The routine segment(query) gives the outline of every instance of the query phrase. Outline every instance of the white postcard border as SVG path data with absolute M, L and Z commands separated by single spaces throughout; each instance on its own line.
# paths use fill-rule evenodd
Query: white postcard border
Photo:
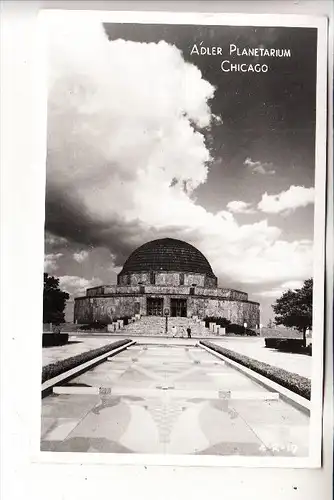
M 67 464 L 121 465 L 194 466 L 198 467 L 215 466 L 243 467 L 316 468 L 321 467 L 322 429 L 324 318 L 325 248 L 326 180 L 326 142 L 327 120 L 326 110 L 327 92 L 327 19 L 323 17 L 279 14 L 241 14 L 150 12 L 120 11 L 109 12 L 99 11 L 65 11 L 46 9 L 40 13 L 38 24 L 39 35 L 37 44 L 39 55 L 37 77 L 39 91 L 38 112 L 39 120 L 42 124 L 42 129 L 40 134 L 42 147 L 38 156 L 41 163 L 42 181 L 40 187 L 45 186 L 46 132 L 46 101 L 47 95 L 45 69 L 45 43 L 41 43 L 45 38 L 43 19 L 50 15 L 72 17 L 77 20 L 81 17 L 108 23 L 116 23 L 200 25 L 294 27 L 317 28 L 318 32 L 317 64 L 316 115 L 315 199 L 314 222 L 314 311 L 313 331 L 318 330 L 317 336 L 313 340 L 312 367 L 312 388 L 310 430 L 310 457 L 268 457 L 204 456 L 140 454 L 114 454 L 43 452 L 39 451 L 40 441 L 40 431 L 38 423 L 34 428 L 32 437 L 30 458 L 32 464 Z M 44 233 L 44 211 L 41 212 L 40 230 Z M 40 405 L 32 410 L 40 419 Z M 42 315 L 41 307 L 33 315 L 38 314 L 38 324 Z

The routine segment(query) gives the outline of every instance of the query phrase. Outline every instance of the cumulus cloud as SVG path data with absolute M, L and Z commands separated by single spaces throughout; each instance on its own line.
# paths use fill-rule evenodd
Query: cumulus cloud
M 292 185 L 288 190 L 275 195 L 269 195 L 264 193 L 261 200 L 258 204 L 258 209 L 266 213 L 273 213 L 271 214 L 283 213 L 288 214 L 300 207 L 304 207 L 314 202 L 314 188 L 306 188 L 303 186 L 296 186 Z
M 130 239 L 142 222 L 136 215 L 138 203 L 154 204 L 160 196 L 163 201 L 170 197 L 182 200 L 207 178 L 210 154 L 205 145 L 204 135 L 197 129 L 209 126 L 212 117 L 207 103 L 214 93 L 212 85 L 203 79 L 198 68 L 185 62 L 180 51 L 164 42 L 146 44 L 120 40 L 108 42 L 101 25 L 92 23 L 76 25 L 50 21 L 49 72 L 47 187 L 47 228 L 53 232 L 87 242 L 91 237 L 95 245 L 102 240 L 110 245 Z M 175 185 L 170 189 L 173 180 Z
M 283 292 L 281 288 L 274 288 L 272 289 L 266 290 L 253 294 L 255 295 L 266 298 L 270 298 L 275 299 L 280 297 L 281 296 Z
M 281 287 L 285 290 L 293 290 L 301 288 L 303 285 L 303 281 L 301 280 L 298 280 L 294 281 L 289 281 L 282 284 Z
M 244 164 L 251 172 L 255 174 L 268 175 L 273 175 L 277 172 L 272 168 L 272 163 L 263 162 L 259 161 L 254 161 L 250 158 L 249 157 L 245 159 Z
M 239 201 L 235 200 L 237 201 L 232 201 L 227 204 L 227 208 L 230 212 L 235 213 L 243 213 L 248 214 L 253 213 L 255 212 L 253 208 L 251 203 L 247 203 L 243 201 Z
M 291 281 L 285 282 L 271 289 L 262 291 L 257 293 L 256 295 L 258 295 L 262 297 L 273 298 L 277 298 L 281 297 L 283 293 L 289 290 L 291 290 L 300 289 L 303 285 L 303 281 L 301 280 L 294 280 L 296 281 Z
M 85 250 L 82 250 L 73 254 L 73 258 L 76 262 L 81 263 L 85 261 L 88 257 L 89 256 L 89 252 Z
M 66 238 L 62 236 L 55 235 L 48 231 L 46 231 L 45 234 L 45 239 L 44 237 L 46 251 L 50 252 L 51 253 L 57 252 L 58 249 L 61 249 L 68 244 L 68 242 Z
M 311 241 L 307 240 L 300 240 L 289 242 L 267 235 L 266 226 L 262 226 L 262 235 L 259 227 L 253 232 L 254 223 L 250 228 L 252 234 L 245 238 L 241 247 L 236 241 L 236 248 L 228 254 L 230 272 L 227 271 L 228 264 L 223 265 L 219 263 L 218 258 L 216 261 L 220 269 L 224 268 L 224 273 L 231 276 L 236 280 L 242 283 L 256 284 L 261 283 L 268 283 L 283 279 L 284 281 L 305 279 L 307 277 L 312 275 L 313 253 L 313 246 Z
M 58 267 L 58 260 L 64 255 L 61 253 L 49 253 L 51 254 L 46 254 L 44 258 L 44 271 L 48 273 L 55 271 Z
M 210 111 L 209 102 L 216 90 L 209 82 L 205 81 L 197 67 L 184 61 L 182 54 L 177 48 L 166 43 L 142 43 L 120 40 L 108 41 L 101 26 L 93 22 L 67 23 L 63 21 L 49 24 L 49 85 L 46 226 L 48 231 L 82 246 L 107 247 L 115 257 L 113 265 L 119 267 L 134 248 L 148 240 L 168 236 L 182 239 L 197 246 L 208 258 L 217 274 L 240 283 L 269 282 L 281 274 L 285 280 L 298 279 L 304 274 L 308 275 L 312 254 L 312 242 L 287 242 L 281 239 L 281 231 L 264 220 L 249 225 L 239 225 L 230 210 L 213 214 L 197 203 L 194 196 L 196 188 L 206 182 L 211 157 L 204 137 L 215 118 Z
M 102 284 L 100 279 L 94 278 L 90 280 L 82 277 L 65 275 L 59 277 L 59 284 L 61 289 L 69 293 L 71 297 L 85 294 L 87 288 L 93 287 Z

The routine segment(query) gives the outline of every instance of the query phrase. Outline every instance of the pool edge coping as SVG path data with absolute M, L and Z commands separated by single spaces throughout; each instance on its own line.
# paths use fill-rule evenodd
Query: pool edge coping
M 222 354 L 217 352 L 202 344 L 198 342 L 198 346 L 229 364 L 239 371 L 266 388 L 272 389 L 279 393 L 280 397 L 283 401 L 288 402 L 298 409 L 310 416 L 311 410 L 311 402 L 305 398 L 299 395 L 264 376 L 247 367 L 246 367 Z
M 116 348 L 106 352 L 98 356 L 58 375 L 42 383 L 41 388 L 42 398 L 49 391 L 57 384 L 67 380 L 82 373 L 82 372 L 99 363 L 109 356 L 113 356 L 133 345 L 137 342 L 131 339 L 128 343 Z

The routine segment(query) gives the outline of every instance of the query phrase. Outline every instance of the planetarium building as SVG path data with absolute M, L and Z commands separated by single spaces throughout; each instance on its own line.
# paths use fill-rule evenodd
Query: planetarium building
M 138 314 L 146 316 L 162 316 L 167 314 L 173 317 L 223 317 L 234 323 L 242 325 L 246 321 L 249 328 L 255 328 L 260 321 L 259 303 L 249 301 L 247 293 L 227 288 L 219 288 L 217 279 L 208 261 L 200 251 L 186 242 L 170 238 L 165 238 L 148 242 L 138 248 L 129 256 L 117 278 L 117 285 L 104 285 L 87 289 L 86 296 L 75 299 L 74 320 L 78 323 L 88 323 L 97 322 L 110 323 L 114 320 L 123 317 Z

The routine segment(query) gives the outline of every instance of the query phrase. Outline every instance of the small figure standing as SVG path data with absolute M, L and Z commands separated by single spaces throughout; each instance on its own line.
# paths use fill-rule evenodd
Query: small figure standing
M 172 329 L 172 336 L 175 337 L 176 337 L 177 333 L 177 329 L 176 326 L 173 326 Z
M 187 334 L 188 338 L 191 338 L 191 330 L 190 325 L 187 329 Z

